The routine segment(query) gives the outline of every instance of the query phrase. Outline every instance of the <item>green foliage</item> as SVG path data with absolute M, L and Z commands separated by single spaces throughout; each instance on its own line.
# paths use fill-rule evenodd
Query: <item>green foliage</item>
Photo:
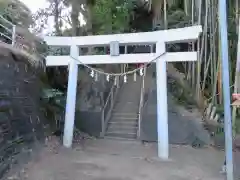
M 118 33 L 123 32 L 130 31 L 129 23 L 133 15 L 133 9 L 136 4 L 137 0 L 101 0 L 93 1 L 71 0 L 48 0 L 50 4 L 47 8 L 39 10 L 34 16 L 34 28 L 36 32 L 40 32 L 46 28 L 47 21 L 50 16 L 54 17 L 54 27 L 61 27 L 63 23 L 67 23 L 72 26 L 61 33 L 63 34 L 68 35 L 74 35 L 71 33 L 78 31 L 80 27 L 81 34 L 85 32 L 96 34 L 105 34 Z M 82 13 L 87 24 L 86 26 L 79 27 L 80 23 L 80 19 L 76 19 L 78 13 Z M 69 14 L 63 16 L 62 10 L 68 7 L 71 7 L 72 11 L 69 12 Z M 56 24 L 56 19 L 58 19 L 58 24 Z
M 42 94 L 42 99 L 47 99 L 54 98 L 58 96 L 62 96 L 63 94 L 63 93 L 56 89 L 43 89 Z
M 168 24 L 169 28 L 177 28 L 186 27 L 189 23 L 191 19 L 191 17 L 187 16 L 186 15 L 184 11 L 180 9 L 175 9 L 177 10 L 169 11 L 168 17 L 169 21 L 168 19 Z
M 132 15 L 132 11 L 134 7 L 134 1 L 128 0 L 111 0 L 113 1 L 105 0 L 98 0 L 93 7 L 92 12 L 93 10 L 93 26 L 98 29 L 94 29 L 97 35 L 98 34 L 121 33 L 119 32 L 129 31 L 129 22 Z
M 31 12 L 27 6 L 23 3 L 18 0 L 0 0 L 0 14 L 5 18 L 14 24 L 23 26 L 28 28 L 32 22 Z
M 66 97 L 64 93 L 56 89 L 43 88 L 41 96 L 42 103 L 45 111 L 45 116 L 54 124 L 58 123 L 56 117 L 62 116 L 65 109 L 66 99 Z

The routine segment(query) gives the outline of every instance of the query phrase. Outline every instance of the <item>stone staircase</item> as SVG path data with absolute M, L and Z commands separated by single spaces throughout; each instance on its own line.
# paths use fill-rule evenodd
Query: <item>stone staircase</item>
M 129 77 L 129 81 L 125 84 L 123 84 L 120 91 L 114 106 L 111 117 L 108 123 L 107 128 L 105 135 L 106 138 L 123 139 L 125 139 L 132 140 L 137 138 L 138 126 L 138 117 L 139 105 L 141 89 L 141 80 L 142 78 L 138 76 L 137 81 L 133 81 L 131 77 Z

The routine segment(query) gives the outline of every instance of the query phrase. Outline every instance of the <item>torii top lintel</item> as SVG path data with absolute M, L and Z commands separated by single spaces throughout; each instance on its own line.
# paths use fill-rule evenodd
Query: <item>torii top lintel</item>
M 100 45 L 104 45 L 108 44 L 112 41 L 117 41 L 121 44 L 132 44 L 155 43 L 159 41 L 166 42 L 173 42 L 171 43 L 180 42 L 185 42 L 195 40 L 197 39 L 202 31 L 202 26 L 199 25 L 197 26 L 188 27 L 182 28 L 165 30 L 149 32 L 119 34 L 105 35 L 86 36 L 68 37 L 48 36 L 44 37 L 45 42 L 46 40 L 47 45 L 54 46 L 67 46 L 76 45 L 81 46 Z
M 146 63 L 150 62 L 154 59 L 159 56 L 158 52 L 165 52 L 165 47 L 163 46 L 165 42 L 170 42 L 174 43 L 179 42 L 185 42 L 197 40 L 202 30 L 202 26 L 194 26 L 190 27 L 166 30 L 150 32 L 135 33 L 121 34 L 103 35 L 91 36 L 69 37 L 64 37 L 48 36 L 44 38 L 48 46 L 88 46 L 107 45 L 111 43 L 109 42 L 117 41 L 121 44 L 142 44 L 155 43 L 162 44 L 160 48 L 157 53 L 131 54 L 123 54 L 118 56 L 100 55 L 93 55 L 79 56 L 79 53 L 71 55 L 78 59 L 78 64 L 84 63 L 85 64 L 110 64 L 133 63 Z M 183 52 L 167 53 L 159 59 L 170 62 L 183 61 L 197 61 L 197 52 L 191 51 L 193 52 Z M 71 60 L 74 60 L 69 56 L 47 56 L 46 61 L 46 66 L 67 66 Z

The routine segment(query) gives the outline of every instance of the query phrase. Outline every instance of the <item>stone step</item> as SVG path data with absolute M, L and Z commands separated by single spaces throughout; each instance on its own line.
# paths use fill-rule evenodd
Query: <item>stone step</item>
M 123 108 L 127 109 L 125 108 L 138 109 L 139 107 L 139 103 L 140 102 L 131 104 L 122 102 L 120 103 L 116 103 L 113 109 L 116 110 L 117 110 L 117 108 L 125 109 Z
M 137 139 L 137 133 L 130 133 L 124 134 L 120 132 L 121 133 L 115 132 L 108 132 L 104 135 L 107 137 L 114 138 L 129 139 L 133 139 L 131 140 Z
M 135 86 L 129 87 L 131 86 L 127 87 L 122 87 L 121 90 L 123 91 L 120 91 L 127 94 L 131 94 L 134 95 L 134 94 L 130 92 L 140 92 L 141 91 L 140 86 L 134 87 Z M 131 91 L 134 90 L 136 91 Z
M 110 125 L 107 130 L 107 132 L 115 132 L 130 133 L 136 133 L 138 128 L 137 125 L 127 126 Z
M 114 113 L 125 114 L 129 113 L 133 113 L 137 114 L 139 110 L 137 109 L 119 109 L 117 110 L 115 109 L 111 112 Z
M 137 123 L 138 117 L 133 117 L 119 116 L 115 116 L 113 117 L 112 117 L 110 121 L 112 122 L 116 121 L 114 122 L 125 121 L 136 121 Z
M 138 113 L 134 113 L 128 112 L 125 113 L 121 112 L 115 112 L 111 114 L 114 115 L 119 115 L 132 116 L 138 116 Z
M 130 96 L 130 95 L 134 96 L 138 95 L 136 94 L 141 92 L 140 86 L 138 87 L 134 87 L 124 88 L 126 89 L 122 88 L 121 91 L 120 97 L 122 95 Z
M 120 139 L 127 140 L 129 139 L 134 140 L 137 138 L 138 124 L 138 117 L 139 105 L 141 89 L 141 80 L 140 78 L 134 83 L 130 83 L 124 84 L 119 92 L 118 98 L 116 100 L 110 121 L 109 121 L 107 130 L 106 134 L 105 134 L 107 138 Z
M 136 85 L 134 86 L 139 85 L 141 85 L 141 79 L 139 78 L 137 78 L 137 81 L 135 81 L 123 84 L 122 87 L 127 87 L 132 86 Z M 128 79 L 129 79 L 129 78 L 128 77 Z
M 114 108 L 118 108 L 121 107 L 122 108 L 127 107 L 130 108 L 128 107 L 138 108 L 139 106 L 139 102 L 131 103 L 123 102 L 123 101 L 120 103 L 116 103 L 114 107 Z
M 133 97 L 137 98 L 138 97 L 138 93 L 139 95 L 141 91 L 133 89 L 133 88 L 130 89 L 125 91 L 121 91 L 119 94 L 119 97 L 125 98 L 126 97 L 130 97 L 135 98 Z
M 136 132 L 138 128 L 137 123 L 135 124 L 127 124 L 129 125 L 123 124 L 109 124 L 107 130 L 107 132 L 124 132 L 129 133 L 127 132 L 132 133 L 136 133 Z
M 123 135 L 136 135 L 137 133 L 137 131 L 136 130 L 132 131 L 122 130 L 118 130 L 110 131 L 111 130 L 107 131 L 107 134 L 119 134 L 120 136 Z
M 115 103 L 115 107 L 127 107 L 125 106 L 132 107 L 138 107 L 139 106 L 139 102 L 140 100 L 136 102 L 129 102 L 122 100 L 120 101 L 122 102 L 117 102 Z
M 134 95 L 136 94 L 132 92 L 141 92 L 140 86 L 135 87 L 133 86 L 131 87 L 125 87 L 121 88 L 121 92 L 123 92 L 123 94 L 130 95 L 130 94 Z
M 132 130 L 136 130 L 138 128 L 137 123 L 135 124 L 123 124 L 117 123 L 119 124 L 115 123 L 116 124 L 113 123 L 108 125 L 108 130 L 117 129 Z
M 139 93 L 139 97 L 134 98 L 132 97 L 118 97 L 118 98 L 115 103 L 118 104 L 122 104 L 120 103 L 125 104 L 139 104 L 140 99 L 140 95 Z
M 116 104 L 113 109 L 115 111 L 122 110 L 126 109 L 124 110 L 136 110 L 137 109 L 138 111 L 139 107 L 138 105 L 126 105 L 128 104 L 124 105 L 125 104 L 120 105 Z
M 137 105 L 129 105 L 125 104 L 124 106 L 124 104 L 120 105 L 117 104 L 114 106 L 114 110 L 117 110 L 118 108 L 123 109 L 129 109 L 129 108 L 133 109 L 137 109 L 140 107 Z
M 136 97 L 121 97 L 119 96 L 115 103 L 118 104 L 130 104 L 128 105 L 132 104 L 130 105 L 135 104 L 139 104 L 140 99 L 140 95 L 139 93 L 139 97 L 134 98 Z
M 127 120 L 122 121 L 116 120 L 118 121 L 115 120 L 114 122 L 114 119 L 111 119 L 108 123 L 108 125 L 112 124 L 123 125 L 129 126 L 130 125 L 131 126 L 132 124 L 132 126 L 137 124 L 137 119 L 136 121 L 130 120 L 132 121 L 125 121 Z
M 138 138 L 124 138 L 113 136 L 109 136 L 105 135 L 104 139 L 114 140 L 123 141 L 134 141 Z
M 116 117 L 116 118 L 120 117 L 121 119 L 123 117 L 127 119 L 138 119 L 139 116 L 138 113 L 127 113 L 117 112 L 113 112 L 111 117 L 112 119 Z
M 130 106 L 115 106 L 113 109 L 113 111 L 116 111 L 114 112 L 118 111 L 127 110 L 129 112 L 130 111 L 135 111 L 139 109 L 139 108 L 137 105 L 136 107 Z M 134 113 L 136 112 L 132 112 Z
M 123 88 L 122 87 L 120 96 L 122 95 L 131 96 L 129 95 L 136 96 L 139 92 L 140 94 L 141 90 L 140 85 L 139 87 L 135 87 Z
M 115 107 L 118 106 L 122 106 L 123 107 L 128 106 L 133 107 L 131 106 L 135 107 L 138 107 L 139 105 L 139 101 L 141 100 L 134 101 L 136 102 L 132 101 L 130 103 L 128 99 L 127 101 L 122 100 L 120 101 L 115 102 L 115 104 L 116 102 Z

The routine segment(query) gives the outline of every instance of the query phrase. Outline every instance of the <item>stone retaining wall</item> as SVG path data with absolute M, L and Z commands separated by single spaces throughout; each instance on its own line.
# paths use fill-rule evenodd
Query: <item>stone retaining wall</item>
M 24 61 L 24 57 L 16 56 L 9 52 L 5 49 L 1 49 L 0 58 L 0 178 L 10 167 L 12 163 L 16 161 L 15 156 L 20 153 L 24 149 L 29 148 L 34 141 L 43 139 L 44 135 L 43 132 L 44 124 L 43 126 L 44 119 L 43 112 L 41 112 L 39 99 L 40 91 L 40 80 L 36 69 L 34 69 Z

